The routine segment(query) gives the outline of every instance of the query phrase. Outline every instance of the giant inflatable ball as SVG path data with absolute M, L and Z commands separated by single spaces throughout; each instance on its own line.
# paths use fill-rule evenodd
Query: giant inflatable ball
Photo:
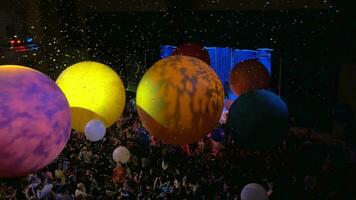
M 216 126 L 219 121 L 224 104 L 224 92 L 223 87 L 218 77 L 212 69 L 204 62 L 196 58 L 185 56 L 169 56 L 157 62 L 145 73 L 138 86 L 136 100 L 137 110 L 142 123 L 149 133 L 156 137 L 164 143 L 180 145 L 189 144 L 196 142 L 200 139 L 205 136 Z
M 195 43 L 182 43 L 173 51 L 172 55 L 175 56 L 188 56 L 197 58 L 203 61 L 209 65 L 210 65 L 210 57 L 208 52 L 204 47 L 199 44 Z
M 45 75 L 33 69 L 20 66 L 6 65 L 0 67 L 0 156 L 1 160 L 0 165 L 0 178 L 16 177 L 23 176 L 41 169 L 50 163 L 58 156 L 65 146 L 70 136 L 71 128 L 71 111 L 68 103 L 64 95 L 58 86 L 49 78 Z
M 118 120 L 123 111 L 125 104 L 125 89 L 123 83 L 117 73 L 109 67 L 103 64 L 96 62 L 88 61 L 86 62 L 80 62 L 69 67 L 61 73 L 56 82 L 68 99 L 72 111 L 73 121 L 73 129 L 74 129 L 80 132 L 84 132 L 84 128 L 88 122 L 95 119 L 102 121 L 105 125 L 107 127 L 111 126 L 116 120 Z
M 236 142 L 245 148 L 256 149 L 265 149 L 277 147 L 282 141 L 288 133 L 288 108 L 285 102 L 280 97 L 269 91 L 265 90 L 254 90 L 241 95 L 232 105 L 229 111 L 227 121 L 227 129 L 233 136 Z
M 240 195 L 240 199 L 243 200 L 269 200 L 267 192 L 264 187 L 256 183 L 251 183 L 246 185 L 245 185 L 242 190 Z
M 243 61 L 235 65 L 235 66 L 230 74 L 229 84 L 231 89 L 235 94 L 239 96 L 248 91 L 254 90 L 257 89 L 265 89 L 269 88 L 269 85 L 270 77 L 268 72 L 264 65 L 259 62 L 258 60 L 252 59 L 253 60 L 249 60 Z

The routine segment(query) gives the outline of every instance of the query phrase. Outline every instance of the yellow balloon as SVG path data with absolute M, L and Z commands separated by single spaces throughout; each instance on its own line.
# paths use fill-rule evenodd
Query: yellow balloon
M 110 126 L 119 118 L 123 111 L 125 104 L 125 89 L 122 81 L 119 76 L 114 70 L 107 66 L 97 62 L 88 61 L 75 64 L 69 67 L 61 73 L 56 82 L 66 96 L 72 111 L 72 128 L 82 133 L 87 122 L 94 119 L 98 119 L 105 123 L 106 128 Z

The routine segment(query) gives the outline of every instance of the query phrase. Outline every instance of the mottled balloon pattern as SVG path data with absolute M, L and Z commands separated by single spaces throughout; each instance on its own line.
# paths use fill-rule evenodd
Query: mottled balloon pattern
M 165 143 L 181 145 L 194 143 L 205 136 L 216 126 L 219 121 L 224 104 L 224 94 L 223 87 L 218 77 L 214 72 L 207 64 L 200 60 L 189 56 L 170 56 L 155 63 L 145 74 L 141 80 L 138 87 L 136 99 L 138 113 L 143 124 L 150 134 L 156 137 Z
M 32 69 L 20 66 L 7 66 L 0 66 L 0 169 L 0 177 L 16 177 L 25 175 L 29 173 L 37 171 L 50 163 L 58 156 L 65 146 L 70 136 L 71 126 L 71 111 L 68 103 L 64 95 L 55 83 L 45 75 Z

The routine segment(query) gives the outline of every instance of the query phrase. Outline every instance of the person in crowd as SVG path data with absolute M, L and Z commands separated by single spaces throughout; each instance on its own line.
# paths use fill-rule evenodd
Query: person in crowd
M 86 193 L 86 189 L 84 184 L 82 183 L 78 183 L 77 188 L 75 191 L 75 198 L 78 199 L 84 199 L 89 195 Z
M 278 149 L 267 151 L 253 151 L 242 148 L 235 144 L 228 133 L 223 141 L 219 142 L 214 141 L 209 137 L 204 138 L 195 144 L 180 146 L 165 145 L 150 135 L 149 144 L 137 142 L 138 131 L 142 131 L 142 126 L 137 115 L 124 115 L 116 125 L 110 128 L 104 140 L 94 143 L 88 143 L 82 133 L 73 132 L 72 136 L 66 147 L 58 158 L 46 168 L 24 178 L 20 185 L 0 180 L 0 199 L 53 199 L 57 200 L 84 199 L 211 199 L 239 199 L 241 190 L 248 183 L 260 183 L 268 192 L 269 200 L 326 199 L 331 200 L 356 199 L 351 178 L 355 176 L 355 149 L 340 145 L 340 143 L 326 144 L 327 140 L 318 140 L 312 131 L 300 131 L 294 128 L 288 137 Z M 119 145 L 126 146 L 130 151 L 132 156 L 128 163 L 117 165 L 112 159 L 112 152 Z

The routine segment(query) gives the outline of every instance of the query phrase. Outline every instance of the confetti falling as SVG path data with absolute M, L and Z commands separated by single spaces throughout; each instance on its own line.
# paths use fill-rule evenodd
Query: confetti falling
M 18 35 L 31 35 L 39 46 L 40 50 L 27 53 L 18 54 L 3 52 L 0 57 L 2 64 L 24 64 L 44 72 L 54 79 L 65 69 L 69 66 L 80 61 L 93 60 L 107 64 L 118 72 L 123 79 L 125 86 L 132 85 L 137 85 L 146 69 L 159 59 L 159 45 L 168 44 L 176 45 L 185 41 L 193 41 L 212 46 L 229 46 L 235 48 L 244 48 L 253 49 L 261 47 L 276 49 L 274 57 L 274 67 L 276 72 L 281 71 L 281 80 L 276 74 L 273 78 L 275 89 L 280 86 L 282 94 L 288 102 L 298 107 L 300 102 L 316 112 L 327 112 L 336 100 L 335 95 L 337 86 L 337 60 L 350 59 L 353 47 L 347 41 L 339 29 L 345 30 L 346 23 L 338 23 L 337 19 L 345 14 L 339 5 L 330 0 L 303 2 L 296 2 L 288 0 L 277 1 L 264 1 L 260 4 L 256 1 L 243 1 L 239 3 L 229 3 L 223 0 L 201 0 L 176 2 L 159 0 L 139 1 L 114 1 L 110 0 L 103 2 L 96 0 L 51 0 L 47 1 L 35 1 L 28 4 L 16 3 L 10 6 L 16 11 L 24 14 L 17 16 L 19 24 L 25 28 L 15 28 Z M 291 112 L 299 110 L 292 105 Z M 31 12 L 34 8 L 38 12 Z

